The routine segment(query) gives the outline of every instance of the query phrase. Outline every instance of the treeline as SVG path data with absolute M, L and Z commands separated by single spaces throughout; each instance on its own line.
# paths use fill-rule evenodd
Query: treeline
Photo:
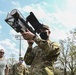
M 61 40 L 60 41 L 61 48 L 61 52 L 57 62 L 55 63 L 55 67 L 54 72 L 55 70 L 55 75 L 76 75 L 76 27 L 75 29 L 69 32 L 69 34 L 67 34 L 67 39 Z

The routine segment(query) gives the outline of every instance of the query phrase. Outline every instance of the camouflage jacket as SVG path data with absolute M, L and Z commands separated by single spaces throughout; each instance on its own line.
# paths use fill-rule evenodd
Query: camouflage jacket
M 36 37 L 35 40 L 35 42 L 39 45 L 33 48 L 28 48 L 26 53 L 24 57 L 25 63 L 29 65 L 31 65 L 30 70 L 30 75 L 54 75 L 53 72 L 53 65 L 54 61 L 56 61 L 58 56 L 60 53 L 59 45 L 55 42 L 50 42 L 49 40 L 47 41 L 41 40 L 40 38 Z

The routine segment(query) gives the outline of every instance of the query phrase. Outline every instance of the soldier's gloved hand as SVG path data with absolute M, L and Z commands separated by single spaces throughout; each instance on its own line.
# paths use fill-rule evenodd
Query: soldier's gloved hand
M 27 31 L 27 32 L 22 33 L 22 35 L 25 40 L 29 40 L 34 39 L 32 38 L 36 35 L 34 34 L 28 30 Z
M 34 40 L 27 40 L 28 46 L 31 47 L 32 47 L 32 46 L 34 42 Z

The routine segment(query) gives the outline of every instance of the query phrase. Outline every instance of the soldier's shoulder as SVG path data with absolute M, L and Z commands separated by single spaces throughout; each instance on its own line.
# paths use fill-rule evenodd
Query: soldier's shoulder
M 52 45 L 60 46 L 61 45 L 57 42 L 51 42 Z

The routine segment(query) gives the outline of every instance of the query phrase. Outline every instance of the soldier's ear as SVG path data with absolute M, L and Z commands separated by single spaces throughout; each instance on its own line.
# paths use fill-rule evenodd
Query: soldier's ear
M 48 33 L 51 34 L 51 31 L 49 29 Z

